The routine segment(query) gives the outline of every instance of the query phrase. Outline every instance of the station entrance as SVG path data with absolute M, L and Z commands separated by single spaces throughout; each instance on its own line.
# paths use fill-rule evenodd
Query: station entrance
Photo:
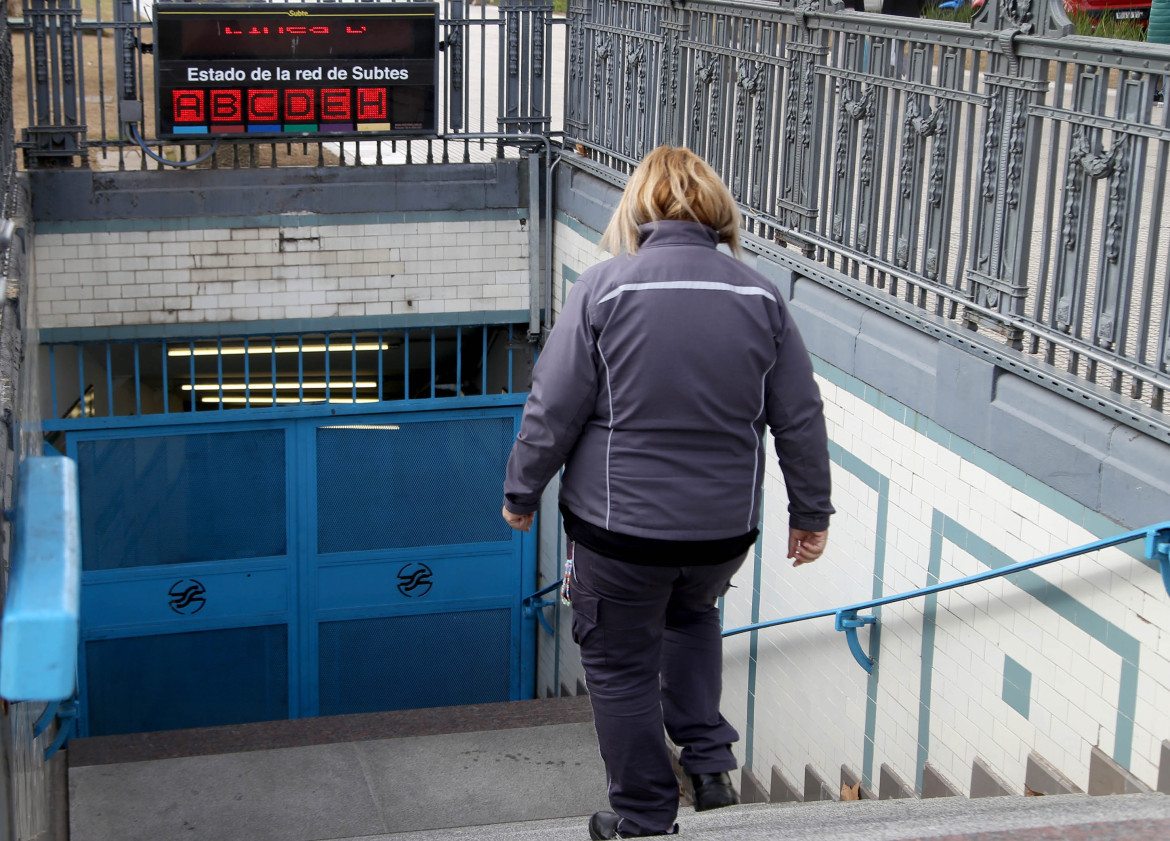
M 74 419 L 60 449 L 79 464 L 82 558 L 79 736 L 92 736 L 303 717 L 511 700 L 533 697 L 533 631 L 522 615 L 522 598 L 535 588 L 535 539 L 507 528 L 499 513 L 504 466 L 518 427 L 522 394 L 379 402 L 375 405 L 302 403 L 287 414 L 271 408 L 255 420 L 246 412 L 200 414 L 188 411 L 153 417 Z

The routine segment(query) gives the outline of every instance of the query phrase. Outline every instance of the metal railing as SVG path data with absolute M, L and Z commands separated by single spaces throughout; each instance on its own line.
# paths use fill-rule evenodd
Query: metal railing
M 811 612 L 724 630 L 721 636 L 728 637 L 819 618 L 834 617 L 834 629 L 845 633 L 850 651 L 858 664 L 871 673 L 876 661 L 864 652 L 857 635 L 857 630 L 867 625 L 877 625 L 879 619 L 873 615 L 860 615 L 860 611 L 871 611 L 878 607 L 984 582 L 1086 554 L 1140 540 L 1144 541 L 1146 557 L 1159 562 L 1164 587 L 1170 596 L 1170 522 L 1164 522 L 1038 558 L 1001 567 L 951 581 L 850 605 Z M 543 609 L 557 606 L 560 598 L 546 599 L 542 597 L 560 588 L 560 579 L 526 597 L 522 602 L 525 618 L 537 619 L 547 633 L 559 641 L 559 635 L 544 616 Z
M 1046 556 L 990 570 L 951 581 L 846 606 L 786 617 L 726 630 L 722 636 L 727 637 L 808 620 L 833 616 L 835 630 L 844 632 L 851 652 L 857 662 L 868 672 L 872 672 L 875 660 L 863 652 L 856 631 L 866 625 L 877 625 L 877 616 L 858 614 L 882 606 L 975 584 L 1139 540 L 1144 541 L 1146 557 L 1159 562 L 1164 586 L 1170 596 L 1170 522 L 1163 522 Z
M 1169 442 L 1166 390 L 1170 387 L 1169 231 L 1163 221 L 1170 159 L 1170 109 L 1154 102 L 1155 87 L 1170 70 L 1170 47 L 1074 35 L 1060 0 L 987 0 L 972 25 L 849 12 L 829 0 L 687 0 L 570 0 L 565 143 L 583 156 L 579 163 L 618 184 L 644 154 L 659 143 L 687 145 L 714 165 L 742 204 L 756 250 L 907 322 L 997 362 Z
M 12 234 L 7 222 L 14 215 L 16 166 L 12 87 L 10 83 L 0 83 L 0 276 L 6 277 L 9 257 L 9 244 Z M 11 34 L 6 16 L 0 14 L 0 79 L 12 79 L 13 56 Z
M 368 165 L 459 162 L 519 154 L 509 139 L 516 135 L 557 135 L 560 128 L 563 95 L 552 52 L 563 48 L 564 18 L 553 14 L 552 0 L 503 0 L 497 5 L 459 0 L 442 0 L 439 23 L 437 130 L 433 137 L 380 137 L 375 133 L 345 132 L 328 135 L 224 139 L 212 155 L 210 143 L 156 139 L 152 0 L 96 0 L 83 6 L 81 0 L 24 0 L 23 19 L 14 26 L 17 64 L 27 90 L 28 113 L 16 115 L 26 167 L 85 164 L 105 168 L 164 168 L 151 152 L 178 165 L 208 155 L 206 166 L 231 168 L 289 165 Z M 136 139 L 141 137 L 149 151 L 142 155 Z

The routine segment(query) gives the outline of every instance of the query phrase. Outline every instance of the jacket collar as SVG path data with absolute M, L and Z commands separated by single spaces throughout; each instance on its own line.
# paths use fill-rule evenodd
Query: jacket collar
M 719 243 L 719 233 L 713 229 L 697 222 L 677 220 L 660 220 L 639 225 L 640 248 L 674 245 L 707 245 L 713 247 Z

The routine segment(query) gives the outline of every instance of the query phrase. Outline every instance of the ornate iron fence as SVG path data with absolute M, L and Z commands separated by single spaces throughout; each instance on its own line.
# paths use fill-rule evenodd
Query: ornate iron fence
M 552 0 L 501 0 L 498 6 L 464 0 L 440 0 L 437 129 L 433 137 L 379 137 L 370 133 L 340 132 L 328 136 L 222 140 L 223 150 L 209 156 L 208 166 L 275 166 L 285 163 L 316 165 L 350 165 L 481 160 L 505 153 L 503 141 L 513 135 L 558 135 L 563 90 L 553 71 L 555 50 L 563 50 L 564 18 L 553 14 Z M 24 0 L 23 19 L 15 28 L 17 71 L 27 89 L 28 113 L 16 115 L 27 167 L 82 164 L 102 168 L 154 168 L 156 162 L 139 153 L 131 131 L 145 139 L 150 150 L 180 165 L 208 153 L 208 142 L 156 141 L 152 0 Z M 518 154 L 511 143 L 507 154 Z
M 10 83 L 0 83 L 0 223 L 11 216 L 14 193 L 14 175 L 16 171 L 12 87 Z M 11 80 L 13 63 L 11 35 L 6 15 L 0 15 L 0 79 Z M 0 269 L 6 264 L 0 262 Z M 5 259 L 0 254 L 0 260 Z M 0 270 L 0 275 L 6 274 Z
M 1059 0 L 987 0 L 971 25 L 848 12 L 828 0 L 761 2 L 722 0 L 570 0 L 565 140 L 616 181 L 657 143 L 684 144 L 705 156 L 725 178 L 743 207 L 759 247 L 783 257 L 794 249 L 825 269 L 823 280 L 921 327 L 999 361 L 1165 440 L 1170 440 L 1165 402 L 1169 357 L 1170 228 L 1163 220 L 1170 152 L 1170 113 L 1154 99 L 1159 79 L 1170 72 L 1170 50 L 1161 45 L 1074 36 Z

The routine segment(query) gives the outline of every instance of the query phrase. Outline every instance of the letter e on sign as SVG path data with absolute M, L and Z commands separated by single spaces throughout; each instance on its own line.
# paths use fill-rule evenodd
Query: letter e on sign
M 321 120 L 342 120 L 347 121 L 352 119 L 351 92 L 348 88 L 327 88 L 321 90 Z

